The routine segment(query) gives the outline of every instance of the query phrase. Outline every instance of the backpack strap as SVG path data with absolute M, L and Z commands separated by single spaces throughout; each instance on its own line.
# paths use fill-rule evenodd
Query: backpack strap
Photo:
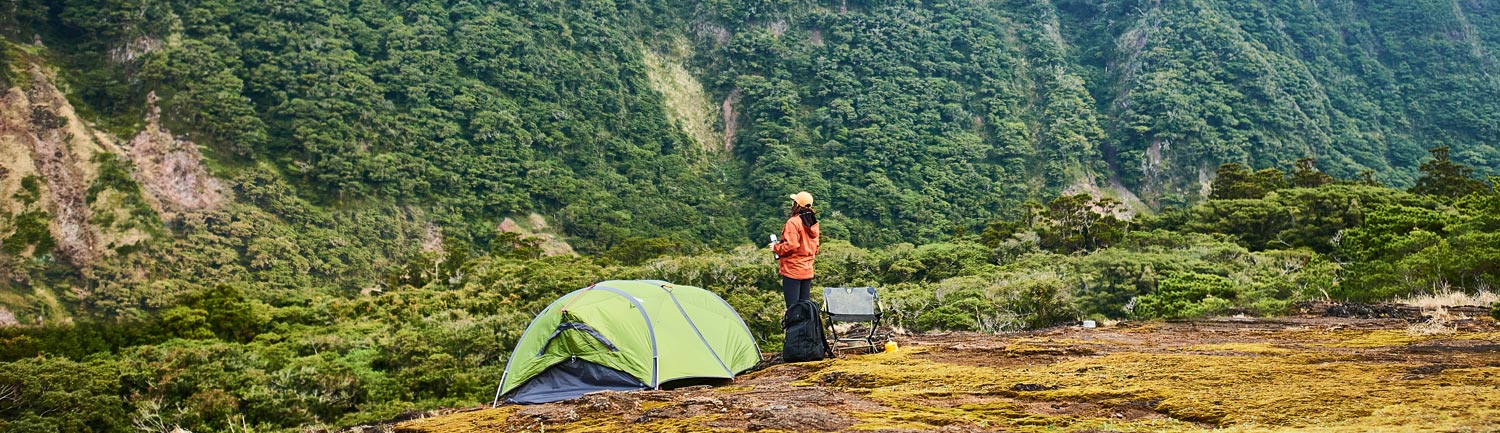
M 818 224 L 816 213 L 811 211 L 805 210 L 798 214 L 805 228 L 809 228 L 814 225 Z

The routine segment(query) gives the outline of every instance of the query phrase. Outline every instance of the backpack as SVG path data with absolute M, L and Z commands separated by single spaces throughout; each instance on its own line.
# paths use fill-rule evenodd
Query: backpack
M 827 341 L 822 324 L 818 305 L 810 300 L 802 300 L 792 306 L 787 311 L 782 322 L 786 334 L 783 347 L 783 362 L 800 362 L 820 360 L 833 357 L 833 352 Z

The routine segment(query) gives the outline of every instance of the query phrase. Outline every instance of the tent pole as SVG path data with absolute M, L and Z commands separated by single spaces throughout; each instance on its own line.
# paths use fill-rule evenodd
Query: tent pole
M 498 407 L 498 401 L 500 397 L 501 390 L 503 387 L 504 382 L 504 378 L 502 378 L 501 385 L 497 386 L 496 393 L 491 407 L 494 408 Z

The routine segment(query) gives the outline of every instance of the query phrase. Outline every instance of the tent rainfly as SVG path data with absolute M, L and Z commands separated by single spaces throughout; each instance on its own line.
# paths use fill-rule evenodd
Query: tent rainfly
M 743 320 L 722 298 L 704 289 L 653 280 L 613 281 L 597 283 L 556 299 L 534 319 L 522 335 L 507 365 L 493 402 L 532 404 L 572 399 L 593 391 L 657 389 L 670 382 L 688 379 L 729 379 L 755 366 L 760 360 L 760 351 Z

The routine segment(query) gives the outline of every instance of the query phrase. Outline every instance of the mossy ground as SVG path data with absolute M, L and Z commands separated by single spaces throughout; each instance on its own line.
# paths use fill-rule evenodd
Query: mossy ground
M 733 386 L 590 396 L 575 402 L 475 411 L 399 424 L 397 431 L 441 433 L 475 431 L 705 431 L 715 430 L 856 431 L 1170 432 L 1225 431 L 1239 432 L 1500 431 L 1500 326 L 1488 318 L 1458 322 L 1454 335 L 1417 335 L 1406 331 L 1403 321 L 1307 318 L 1270 321 L 1245 320 L 1166 323 L 1089 330 L 1070 328 L 1011 335 L 951 334 L 908 337 L 899 352 L 774 367 L 741 377 Z

